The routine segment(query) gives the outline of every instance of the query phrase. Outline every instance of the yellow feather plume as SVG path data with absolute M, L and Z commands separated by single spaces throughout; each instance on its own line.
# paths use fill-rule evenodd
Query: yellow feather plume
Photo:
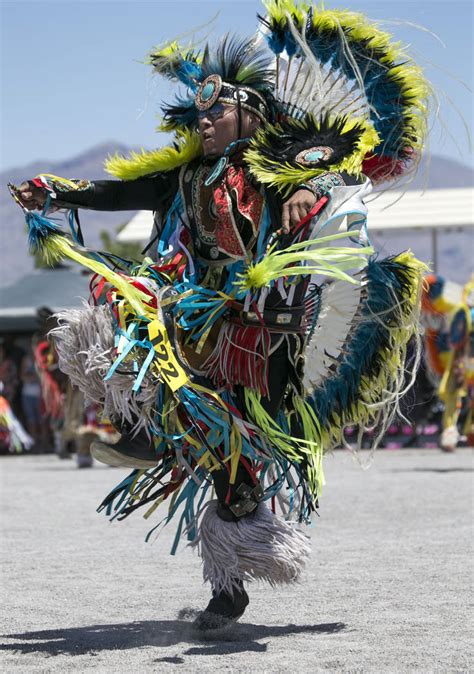
M 105 170 L 110 174 L 122 180 L 133 180 L 152 173 L 167 172 L 188 163 L 200 155 L 202 151 L 200 136 L 196 132 L 184 129 L 177 132 L 175 139 L 176 145 L 165 147 L 151 151 L 131 152 L 130 157 L 126 158 L 117 154 L 107 159 L 105 163 Z

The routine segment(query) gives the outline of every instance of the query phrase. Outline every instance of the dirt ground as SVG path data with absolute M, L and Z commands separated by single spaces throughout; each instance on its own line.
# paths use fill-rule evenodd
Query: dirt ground
M 251 605 L 239 624 L 232 629 L 204 640 L 192 630 L 191 619 L 207 602 L 210 590 L 202 585 L 199 560 L 183 543 L 175 557 L 168 555 L 175 531 L 171 525 L 152 543 L 144 543 L 145 533 L 161 518 L 158 512 L 147 522 L 138 514 L 121 523 L 110 523 L 94 509 L 108 490 L 122 478 L 124 471 L 96 465 L 92 470 L 78 470 L 72 460 L 62 461 L 53 456 L 1 457 L 2 622 L 0 642 L 0 671 L 5 672 L 167 672 L 321 672 L 473 672 L 470 602 L 472 598 L 472 454 L 469 449 L 446 455 L 436 450 L 379 451 L 371 468 L 363 471 L 349 454 L 341 451 L 326 459 L 326 484 L 318 517 L 309 529 L 314 553 L 302 583 L 275 590 L 263 585 L 250 586 Z

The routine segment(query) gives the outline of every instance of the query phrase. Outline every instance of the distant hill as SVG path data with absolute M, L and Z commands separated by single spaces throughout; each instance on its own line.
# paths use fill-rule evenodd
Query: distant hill
M 47 160 L 38 160 L 24 166 L 11 169 L 0 174 L 0 219 L 1 241 L 0 264 L 0 285 L 9 285 L 33 269 L 33 261 L 28 253 L 22 213 L 11 198 L 6 187 L 7 181 L 17 184 L 42 172 L 52 173 L 61 176 L 73 178 L 103 179 L 109 177 L 103 170 L 104 159 L 117 151 L 126 155 L 132 148 L 113 142 L 108 142 L 94 147 L 71 159 L 59 162 L 51 162 Z M 474 175 L 473 170 L 456 161 L 442 157 L 433 156 L 428 163 L 424 162 L 415 181 L 410 185 L 410 189 L 431 188 L 464 187 L 474 185 Z M 86 241 L 91 247 L 101 243 L 98 234 L 102 228 L 114 234 L 117 227 L 131 218 L 135 211 L 109 213 L 94 211 L 82 211 L 81 223 Z M 462 282 L 469 273 L 469 251 L 472 244 L 464 233 L 449 238 L 449 259 L 444 261 L 443 265 L 451 275 L 452 280 Z M 429 239 L 426 234 L 404 236 L 402 243 L 397 235 L 393 241 L 398 249 L 410 246 L 424 259 L 430 259 Z M 383 242 L 387 252 L 391 252 L 388 240 Z
M 103 171 L 104 158 L 116 152 L 127 154 L 132 148 L 116 143 L 108 142 L 94 147 L 76 157 L 61 162 L 51 162 L 47 160 L 38 160 L 24 166 L 5 171 L 0 174 L 0 221 L 1 241 L 0 264 L 0 286 L 8 285 L 34 269 L 33 259 L 28 253 L 24 221 L 21 211 L 11 198 L 6 185 L 9 181 L 18 185 L 23 181 L 43 172 L 71 178 L 104 179 L 111 177 Z M 129 220 L 136 211 L 112 212 L 87 211 L 83 210 L 81 214 L 81 224 L 87 244 L 93 247 L 100 245 L 99 232 L 103 229 L 115 234 L 116 227 Z
M 467 166 L 458 161 L 434 155 L 429 157 L 424 157 L 421 163 L 416 177 L 410 185 L 408 189 L 425 189 L 429 188 L 433 189 L 452 188 L 470 187 L 474 186 L 474 169 Z

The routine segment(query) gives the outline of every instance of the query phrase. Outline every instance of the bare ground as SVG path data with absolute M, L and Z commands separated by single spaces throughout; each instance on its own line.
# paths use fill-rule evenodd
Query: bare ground
M 185 672 L 409 672 L 467 672 L 473 670 L 470 601 L 472 597 L 472 454 L 469 449 L 446 455 L 436 450 L 379 451 L 371 468 L 364 472 L 348 453 L 339 452 L 326 460 L 326 483 L 319 516 L 309 530 L 314 552 L 303 583 L 275 591 L 261 584 L 250 587 L 251 604 L 242 621 L 231 629 L 204 640 L 192 630 L 191 620 L 207 602 L 210 590 L 202 585 L 198 558 L 183 544 L 175 557 L 168 555 L 174 534 L 173 524 L 152 544 L 143 542 L 145 534 L 159 519 L 159 513 L 146 522 L 138 514 L 121 523 L 110 523 L 94 509 L 108 490 L 122 478 L 124 471 L 97 466 L 92 470 L 76 470 L 73 461 L 60 461 L 54 456 L 0 457 L 2 480 L 1 522 L 2 546 L 2 622 L 0 642 L 0 671 L 5 672 L 155 672 L 178 670 Z

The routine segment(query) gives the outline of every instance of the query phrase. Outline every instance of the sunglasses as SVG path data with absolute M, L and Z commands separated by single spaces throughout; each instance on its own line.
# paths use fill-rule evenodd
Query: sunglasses
M 235 107 L 233 106 L 229 109 L 224 105 L 220 103 L 217 103 L 207 110 L 202 111 L 198 111 L 198 119 L 201 120 L 205 118 L 209 119 L 213 123 L 218 120 L 231 113 L 235 111 Z

